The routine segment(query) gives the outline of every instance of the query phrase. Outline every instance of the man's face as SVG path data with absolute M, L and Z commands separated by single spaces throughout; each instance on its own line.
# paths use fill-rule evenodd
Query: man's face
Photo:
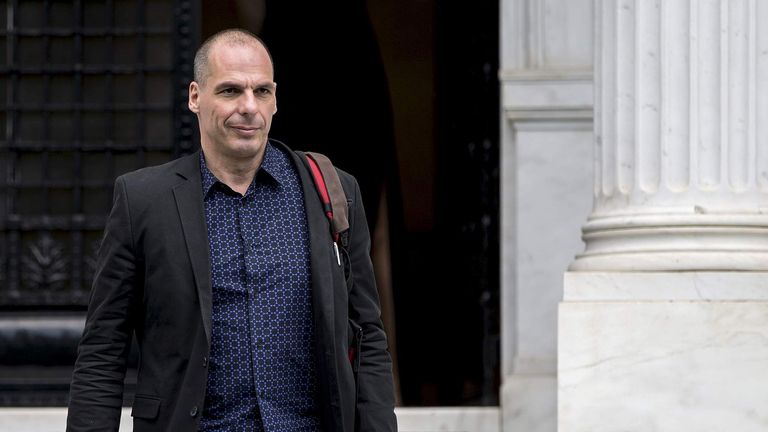
M 189 109 L 198 115 L 203 150 L 208 154 L 215 153 L 219 156 L 231 159 L 245 159 L 259 157 L 263 154 L 272 119 L 277 109 L 275 93 L 276 85 L 273 80 L 273 68 L 269 57 L 265 49 L 257 43 L 244 45 L 232 45 L 220 41 L 210 49 L 208 62 L 209 74 L 203 83 L 191 82 L 189 90 Z

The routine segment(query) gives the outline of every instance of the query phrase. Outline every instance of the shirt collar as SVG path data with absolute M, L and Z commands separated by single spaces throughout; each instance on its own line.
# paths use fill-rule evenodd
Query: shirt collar
M 267 141 L 264 158 L 257 176 L 260 172 L 266 174 L 279 185 L 285 185 L 289 180 L 291 164 L 286 154 L 278 148 Z
M 218 180 L 213 174 L 207 167 L 202 149 L 200 152 L 200 169 L 202 177 L 202 190 L 204 198 L 209 192 L 212 187 Z
M 267 142 L 263 160 L 256 174 L 257 178 L 260 176 L 265 180 L 274 182 L 278 185 L 283 185 L 289 179 L 290 162 L 285 154 L 278 148 Z M 202 177 L 202 187 L 203 195 L 207 196 L 213 186 L 217 183 L 223 184 L 208 168 L 206 164 L 203 152 L 201 150 L 200 155 L 200 166 Z M 252 190 L 253 183 L 246 193 L 246 195 Z

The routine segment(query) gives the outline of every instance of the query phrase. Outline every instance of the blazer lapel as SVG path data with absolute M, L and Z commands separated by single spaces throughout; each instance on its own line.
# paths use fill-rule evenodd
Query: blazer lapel
M 212 301 L 211 274 L 207 230 L 203 205 L 202 184 L 199 161 L 200 152 L 195 153 L 179 161 L 177 173 L 184 181 L 175 186 L 173 190 L 190 261 L 192 265 L 205 333 L 209 344 L 211 336 L 211 321 Z
M 303 189 L 309 236 L 311 260 L 311 272 L 314 319 L 320 370 L 319 376 L 321 392 L 325 393 L 324 398 L 330 406 L 330 412 L 323 412 L 331 415 L 330 424 L 341 424 L 341 413 L 338 377 L 336 367 L 335 321 L 334 298 L 334 282 L 331 272 L 332 266 L 336 264 L 336 259 L 332 254 L 332 241 L 329 224 L 308 169 L 298 155 L 279 142 L 272 140 L 273 144 L 283 146 L 292 158 L 300 177 Z
M 313 181 L 299 156 L 280 143 L 273 140 L 273 144 L 282 146 L 287 149 L 292 158 L 300 177 L 303 189 L 310 244 L 312 286 L 316 331 L 317 337 L 328 338 L 321 341 L 325 350 L 324 354 L 332 361 L 334 354 L 333 336 L 334 332 L 334 295 L 333 282 L 329 264 L 337 259 L 331 255 L 331 245 L 332 241 L 328 219 L 324 212 Z

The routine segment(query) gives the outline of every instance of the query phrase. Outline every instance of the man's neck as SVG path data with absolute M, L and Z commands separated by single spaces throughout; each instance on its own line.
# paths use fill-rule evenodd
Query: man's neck
M 266 146 L 261 151 L 256 157 L 248 158 L 234 158 L 219 154 L 212 151 L 204 152 L 206 166 L 217 179 L 228 186 L 234 191 L 244 195 L 252 182 L 256 172 L 262 163 Z

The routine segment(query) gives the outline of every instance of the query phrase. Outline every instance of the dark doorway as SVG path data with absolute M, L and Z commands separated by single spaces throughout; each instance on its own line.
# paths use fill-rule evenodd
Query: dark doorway
M 276 1 L 229 1 L 203 4 L 203 38 L 225 27 L 244 27 L 262 36 L 275 56 L 279 111 L 274 120 L 272 135 L 295 148 L 325 152 L 336 164 L 357 177 L 363 190 L 367 214 L 374 241 L 374 254 L 389 255 L 376 268 L 388 276 L 378 275 L 385 324 L 392 339 L 402 405 L 498 405 L 499 369 L 499 234 L 498 169 L 499 165 L 498 2 L 486 1 L 469 5 L 431 0 L 376 2 L 310 3 L 299 5 Z M 387 244 L 381 251 L 383 225 Z

